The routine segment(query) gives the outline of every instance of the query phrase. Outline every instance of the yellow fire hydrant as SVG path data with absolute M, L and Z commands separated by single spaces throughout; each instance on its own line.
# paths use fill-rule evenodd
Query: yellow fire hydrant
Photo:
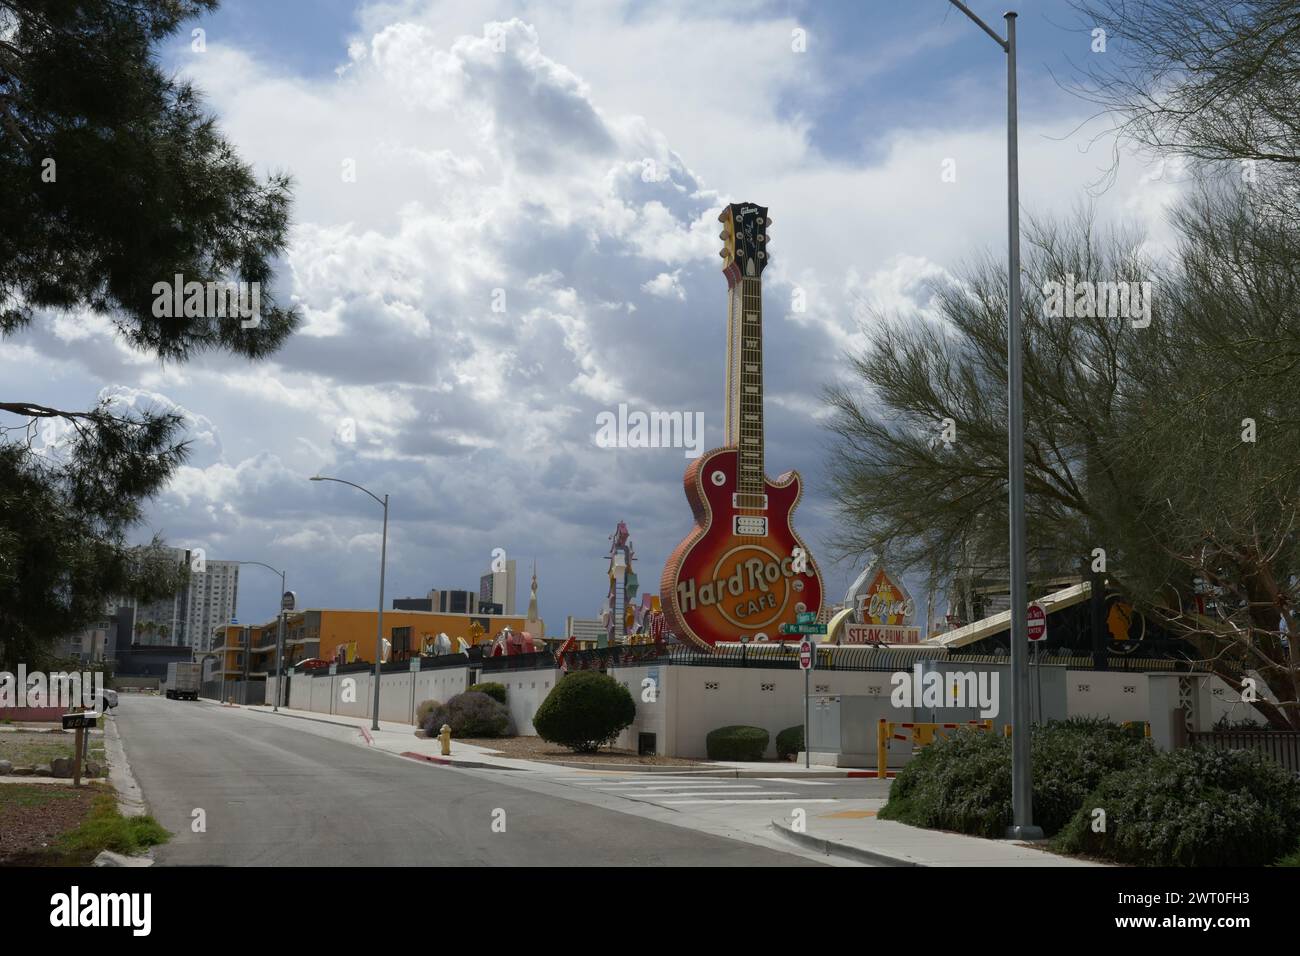
M 451 756 L 451 729 L 448 724 L 444 724 L 440 731 L 439 738 L 441 742 L 441 750 L 443 756 Z

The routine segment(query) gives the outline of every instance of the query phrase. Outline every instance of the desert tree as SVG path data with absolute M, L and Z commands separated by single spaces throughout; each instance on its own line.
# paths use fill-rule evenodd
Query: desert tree
M 1296 688 L 1300 669 L 1292 609 L 1298 592 L 1297 509 L 1300 505 L 1300 398 L 1290 386 L 1300 355 L 1300 321 L 1295 304 L 1300 278 L 1300 244 L 1277 218 L 1255 216 L 1244 188 L 1218 187 L 1191 197 L 1175 216 L 1181 239 L 1171 256 L 1153 262 L 1137 233 L 1099 229 L 1086 213 L 1064 223 L 1031 220 L 1026 234 L 1024 323 L 1025 481 L 1031 585 L 1083 568 L 1101 548 L 1110 579 L 1138 608 L 1188 640 L 1205 663 L 1249 697 L 1254 689 L 1241 675 L 1250 670 L 1264 682 L 1256 706 L 1273 725 L 1300 727 Z M 932 568 L 951 580 L 978 558 L 1004 568 L 1007 560 L 1006 267 L 988 256 L 932 284 L 929 308 L 914 315 L 871 315 L 864 351 L 850 357 L 852 379 L 830 389 L 833 488 L 845 529 L 836 544 L 841 555 L 877 554 L 910 568 Z M 1098 291 L 1145 283 L 1151 294 L 1130 299 L 1128 313 Z M 1056 282 L 1076 289 L 1073 318 L 1050 306 Z
M 1083 29 L 1093 31 L 1092 53 L 1078 61 L 1078 72 L 1067 85 L 1109 120 L 1116 160 L 1126 148 L 1160 159 L 1178 157 L 1187 160 L 1201 176 L 1217 174 L 1256 186 L 1274 213 L 1295 220 L 1300 208 L 1300 5 L 1293 0 L 1071 0 Z
M 60 313 L 104 315 L 127 345 L 165 361 L 183 361 L 208 350 L 258 359 L 278 349 L 297 323 L 296 313 L 277 305 L 271 287 L 276 259 L 286 248 L 291 203 L 289 178 L 276 172 L 261 181 L 221 133 L 193 87 L 163 72 L 155 48 L 187 21 L 216 7 L 216 0 L 0 0 L 0 336 L 11 341 L 28 327 Z M 105 601 L 117 596 L 156 597 L 174 591 L 182 571 L 165 560 L 159 541 L 138 549 L 126 546 L 127 534 L 142 518 L 142 502 L 158 492 L 186 455 L 181 418 L 169 409 L 133 409 L 105 394 L 93 408 L 58 408 L 36 395 L 0 395 L 0 663 L 35 660 L 53 639 L 102 616 Z M 158 310 L 155 287 L 180 275 L 186 283 L 248 283 L 261 290 L 257 318 L 209 308 Z

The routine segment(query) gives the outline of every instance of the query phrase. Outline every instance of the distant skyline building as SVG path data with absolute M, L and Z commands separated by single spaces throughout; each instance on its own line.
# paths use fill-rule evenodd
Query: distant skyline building
M 189 646 L 201 653 L 211 649 L 213 632 L 216 627 L 228 623 L 236 616 L 239 563 L 231 561 L 213 560 L 187 549 L 171 548 L 170 552 L 178 562 L 191 569 L 188 583 L 172 597 L 146 604 L 132 603 L 135 613 L 130 642 L 173 647 Z M 121 646 L 122 635 L 118 635 L 117 646 Z
M 479 597 L 471 590 L 442 590 L 434 589 L 429 592 L 431 606 L 430 610 L 440 613 L 478 614 Z
M 517 606 L 516 601 L 516 563 L 514 559 L 506 559 L 504 563 L 504 569 L 499 571 L 490 571 L 480 577 L 479 601 L 501 605 L 506 615 L 515 615 Z
M 583 619 L 570 615 L 566 617 L 565 638 L 575 638 L 578 642 L 594 647 L 606 633 L 604 624 L 600 618 Z
M 468 590 L 446 590 L 432 589 L 425 598 L 404 597 L 392 599 L 392 611 L 416 611 L 446 613 L 459 613 L 493 615 L 499 616 L 505 613 L 501 605 L 484 601 Z

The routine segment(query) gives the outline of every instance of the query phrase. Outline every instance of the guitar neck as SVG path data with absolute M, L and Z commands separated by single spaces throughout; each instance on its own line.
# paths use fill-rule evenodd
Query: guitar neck
M 736 446 L 739 452 L 738 493 L 744 495 L 762 495 L 764 491 L 763 354 L 762 327 L 762 297 L 761 278 L 746 276 L 737 281 L 737 331 L 735 338 L 736 398 Z

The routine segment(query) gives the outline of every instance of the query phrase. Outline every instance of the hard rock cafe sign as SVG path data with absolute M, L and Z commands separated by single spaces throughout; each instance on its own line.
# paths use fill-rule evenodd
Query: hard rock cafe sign
M 696 524 L 667 560 L 660 585 L 669 626 L 679 639 L 706 648 L 721 642 L 776 640 L 782 624 L 795 625 L 800 614 L 818 615 L 822 605 L 822 584 L 817 565 L 793 525 L 793 513 L 802 496 L 801 477 L 792 470 L 770 480 L 764 468 L 762 273 L 767 261 L 767 208 L 745 203 L 730 205 L 721 213 L 724 271 L 729 286 L 725 444 L 695 459 L 685 472 L 684 487 Z
M 901 582 L 892 578 L 879 564 L 874 563 L 853 583 L 846 600 L 853 609 L 852 620 L 844 625 L 842 644 L 884 643 L 889 644 L 916 644 L 921 640 L 920 627 L 914 626 L 915 606 L 911 597 Z

